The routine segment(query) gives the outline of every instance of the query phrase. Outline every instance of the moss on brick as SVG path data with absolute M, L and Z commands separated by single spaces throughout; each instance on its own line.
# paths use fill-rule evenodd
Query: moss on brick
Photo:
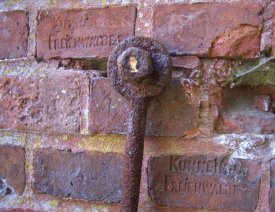
M 20 136 L 19 134 L 18 141 L 24 145 L 27 144 L 27 140 L 25 135 L 21 134 Z
M 69 136 L 67 135 L 63 135 L 62 138 L 63 141 L 69 141 Z
M 7 7 L 10 7 L 15 5 L 19 3 L 21 1 L 19 0 L 8 0 L 10 1 L 6 1 L 4 5 Z
M 50 200 L 49 205 L 54 208 L 58 207 L 59 204 L 58 201 L 54 200 L 52 201 L 51 202 Z
M 110 134 L 106 135 L 94 135 L 87 138 L 87 137 L 81 139 L 81 141 L 78 146 L 81 149 L 83 149 L 91 151 L 97 151 L 105 153 L 108 152 L 124 153 L 124 147 L 125 143 L 124 141 L 126 140 L 125 136 Z
M 34 143 L 35 147 L 36 148 L 41 148 L 42 146 L 42 140 L 41 136 L 38 136 L 35 141 L 35 145 Z
M 240 65 L 233 73 L 233 75 L 231 83 L 232 86 L 244 85 L 248 85 L 253 87 L 258 86 L 271 86 L 275 88 L 275 57 L 270 57 L 272 58 L 261 58 L 257 60 L 253 60 Z

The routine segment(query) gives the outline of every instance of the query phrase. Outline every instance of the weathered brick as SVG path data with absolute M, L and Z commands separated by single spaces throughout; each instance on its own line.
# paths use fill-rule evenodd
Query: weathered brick
M 255 210 L 258 200 L 261 173 L 260 166 L 260 162 L 249 160 L 234 158 L 194 155 L 189 157 L 185 156 L 169 155 L 171 156 L 162 156 L 149 159 L 148 172 L 149 193 L 154 202 L 160 205 L 187 208 L 222 210 L 226 210 L 246 211 L 251 212 Z
M 153 36 L 167 47 L 171 53 L 177 55 L 188 54 L 215 57 L 242 58 L 253 58 L 259 56 L 260 44 L 260 39 L 262 19 L 261 15 L 262 7 L 255 4 L 241 2 L 243 3 L 211 3 L 189 4 L 156 6 L 154 9 L 153 20 Z
M 67 151 L 61 151 L 50 149 L 40 149 L 35 151 L 34 158 L 34 180 L 33 187 L 36 193 L 44 193 L 56 196 L 67 198 L 69 197 L 79 199 L 91 200 L 105 202 L 119 202 L 121 195 L 121 184 L 123 164 L 123 156 L 112 153 L 106 153 L 106 154 L 95 152 L 90 153 L 84 152 L 78 153 L 74 153 Z
M 81 114 L 84 86 L 87 86 L 88 79 L 84 73 L 76 71 L 62 71 L 59 73 L 51 74 L 47 77 L 28 78 L 10 77 L 0 77 L 0 128 L 26 130 L 36 130 L 45 132 L 62 133 L 78 133 L 80 126 L 80 114 Z
M 6 195 L 10 194 L 14 192 L 20 195 L 24 192 L 25 186 L 25 152 L 24 148 L 16 146 L 12 146 L 4 145 L 0 147 L 0 196 L 2 195 Z
M 165 136 L 183 136 L 196 134 L 197 128 L 198 111 L 196 106 L 192 103 L 184 92 L 183 84 L 178 80 L 173 80 L 170 84 L 165 92 L 159 96 L 151 100 L 148 112 L 146 131 L 146 135 Z M 119 94 L 115 91 L 108 79 L 102 78 L 93 79 L 91 86 L 89 120 L 90 127 L 89 128 L 90 133 L 118 133 L 127 134 L 127 117 L 129 111 L 127 101 Z
M 126 7 L 104 8 L 81 10 L 42 10 L 39 14 L 38 20 L 37 45 L 37 57 L 46 59 L 56 57 L 63 58 L 74 58 L 97 57 L 108 57 L 111 52 L 118 42 L 126 38 L 126 37 L 134 35 L 135 19 L 135 7 L 128 6 Z
M 17 11 L 13 11 L 3 12 L 0 13 L 0 47 L 0 59 L 9 59 L 14 58 L 25 57 L 27 56 L 28 40 L 28 16 L 26 11 L 18 10 Z
M 125 133 L 127 130 L 127 115 L 129 111 L 128 108 L 127 100 L 117 92 L 115 90 L 112 86 L 110 81 L 105 78 L 96 78 L 91 81 L 91 85 L 89 111 L 89 131 L 93 133 Z
M 198 131 L 198 119 L 199 115 L 198 108 L 198 104 L 192 101 L 190 97 L 187 93 L 181 80 L 171 80 L 165 91 L 162 94 L 151 100 L 150 105 L 148 109 L 147 121 L 146 132 L 147 135 L 162 136 L 194 136 Z
M 220 116 L 218 120 L 216 128 L 218 133 L 255 133 L 270 134 L 274 134 L 275 130 L 275 114 L 271 111 L 265 111 L 259 110 L 255 104 L 255 98 L 259 97 L 259 94 L 254 91 L 250 88 L 236 88 L 229 91 L 223 91 L 223 97 L 222 108 L 220 112 Z

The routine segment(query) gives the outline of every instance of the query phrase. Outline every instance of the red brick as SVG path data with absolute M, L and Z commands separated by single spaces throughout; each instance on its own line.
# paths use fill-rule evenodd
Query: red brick
M 263 111 L 258 109 L 259 105 L 255 104 L 255 99 L 257 99 L 261 96 L 268 96 L 266 95 L 260 95 L 250 88 L 237 88 L 227 91 L 223 91 L 223 100 L 219 118 L 217 124 L 217 133 L 253 133 L 270 134 L 274 134 L 275 130 L 275 114 L 270 111 Z
M 34 179 L 33 188 L 36 193 L 44 193 L 60 197 L 90 200 L 110 203 L 119 201 L 121 196 L 121 184 L 123 164 L 123 156 L 111 153 L 106 153 L 106 154 L 95 152 L 89 153 L 85 152 L 77 153 L 73 153 L 69 151 L 61 151 L 50 149 L 40 149 L 35 151 L 34 158 Z
M 5 146 L 0 146 L 0 184 L 1 182 L 0 189 L 0 194 L 5 195 L 7 195 L 14 192 L 20 195 L 22 195 L 24 191 L 25 187 L 25 152 L 24 148 L 21 147 L 4 145 Z
M 215 57 L 240 58 L 253 58 L 259 56 L 260 44 L 260 35 L 262 24 L 262 18 L 260 14 L 262 10 L 262 7 L 255 4 L 241 2 L 243 3 L 208 3 L 192 4 L 170 5 L 157 6 L 154 8 L 153 23 L 153 36 L 167 47 L 172 54 L 179 55 L 188 54 Z
M 128 108 L 127 100 L 117 92 L 115 90 L 112 86 L 109 80 L 105 78 L 96 78 L 91 81 L 91 89 L 89 111 L 89 131 L 92 133 L 117 133 L 124 134 L 127 130 L 127 115 L 129 111 Z
M 82 106 L 84 85 L 88 86 L 85 82 L 89 81 L 85 74 L 77 71 L 68 71 L 55 74 L 51 74 L 47 77 L 28 78 L 23 79 L 16 77 L 0 77 L 0 92 L 1 96 L 0 101 L 0 128 L 26 130 L 35 130 L 54 133 L 78 133 L 80 126 L 80 118 Z
M 147 135 L 162 136 L 194 136 L 198 131 L 198 119 L 199 115 L 198 108 L 198 103 L 193 102 L 188 95 L 184 86 L 180 80 L 171 80 L 165 91 L 162 94 L 151 100 L 150 106 L 148 110 L 148 114 L 146 130 Z
M 187 96 L 184 92 L 182 84 L 179 80 L 173 80 L 170 84 L 165 92 L 152 100 L 148 110 L 148 114 L 146 130 L 146 135 L 165 136 L 183 136 L 196 134 L 197 128 L 198 108 L 189 101 Z M 128 105 L 126 100 L 119 94 L 115 91 L 108 79 L 99 78 L 92 81 L 90 99 L 89 123 L 90 125 L 89 129 L 90 133 L 118 133 L 127 134 L 127 127 Z
M 253 212 L 257 206 L 261 176 L 261 163 L 256 161 L 236 158 L 219 157 L 211 156 L 196 155 L 188 156 L 171 155 L 169 156 L 162 156 L 149 159 L 148 172 L 149 193 L 152 199 L 157 205 L 178 207 L 185 208 L 193 208 L 210 210 L 227 211 L 231 210 Z
M 42 10 L 39 14 L 38 18 L 37 47 L 37 57 L 45 59 L 57 57 L 62 58 L 74 58 L 97 57 L 108 57 L 111 52 L 118 42 L 126 38 L 126 37 L 134 35 L 135 19 L 135 7 L 129 6 L 127 7 L 104 8 L 81 10 Z
M 28 16 L 26 11 L 18 10 L 17 11 L 13 11 L 3 12 L 0 13 L 0 27 L 1 25 L 0 32 L 0 59 L 9 59 L 14 58 L 25 57 L 27 56 L 28 40 Z

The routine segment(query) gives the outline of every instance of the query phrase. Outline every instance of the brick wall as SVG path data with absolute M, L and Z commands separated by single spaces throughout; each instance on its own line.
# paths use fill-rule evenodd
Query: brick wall
M 257 211 L 262 212 L 275 210 L 275 2 L 271 0 L 194 1 L 150 0 L 129 0 L 103 1 L 74 0 L 60 1 L 5 0 L 0 3 L 0 211 L 118 211 L 121 198 L 121 181 L 124 161 L 123 157 L 126 136 L 128 108 L 127 101 L 115 91 L 106 75 L 107 58 L 118 42 L 130 36 L 147 36 L 158 40 L 170 51 L 174 68 L 172 78 L 164 93 L 152 99 L 148 110 L 142 178 L 140 193 L 140 211 Z

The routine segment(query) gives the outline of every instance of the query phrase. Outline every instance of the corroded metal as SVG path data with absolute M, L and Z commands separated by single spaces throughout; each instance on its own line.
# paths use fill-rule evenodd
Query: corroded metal
M 160 44 L 156 41 L 143 37 L 132 37 L 120 42 L 111 55 L 108 62 L 108 76 L 112 81 L 116 90 L 126 98 L 127 98 L 130 104 L 130 111 L 128 119 L 128 126 L 127 139 L 125 153 L 125 163 L 123 179 L 122 207 L 121 211 L 128 212 L 133 212 L 137 211 L 138 207 L 140 183 L 143 156 L 144 142 L 144 138 L 146 122 L 147 108 L 150 97 L 157 95 L 163 91 L 171 76 L 172 68 L 169 52 Z

